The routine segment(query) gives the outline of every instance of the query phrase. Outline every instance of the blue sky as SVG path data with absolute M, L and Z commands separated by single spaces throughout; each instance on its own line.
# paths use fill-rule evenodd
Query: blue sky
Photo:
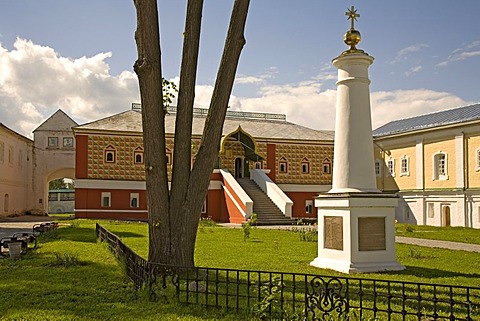
M 480 34 L 476 15 L 480 8 L 480 0 L 453 1 L 449 0 L 406 0 L 399 2 L 375 0 L 362 1 L 330 0 L 252 0 L 246 27 L 246 45 L 242 54 L 230 106 L 237 110 L 286 113 L 288 120 L 316 129 L 333 129 L 334 118 L 336 70 L 331 66 L 331 60 L 346 49 L 342 35 L 350 28 L 344 12 L 353 4 L 361 14 L 355 26 L 362 33 L 362 42 L 357 46 L 376 58 L 370 69 L 372 113 L 374 128 L 392 120 L 459 106 L 480 101 L 478 74 L 480 70 Z M 105 0 L 99 1 L 47 0 L 37 1 L 18 0 L 1 2 L 0 8 L 0 122 L 26 135 L 60 107 L 80 123 L 89 121 L 129 109 L 131 102 L 138 102 L 138 86 L 132 67 L 137 55 L 134 37 L 136 18 L 133 0 Z M 220 58 L 233 0 L 205 0 L 196 102 L 198 107 L 207 107 Z M 178 79 L 186 0 L 159 0 L 163 72 L 165 78 Z

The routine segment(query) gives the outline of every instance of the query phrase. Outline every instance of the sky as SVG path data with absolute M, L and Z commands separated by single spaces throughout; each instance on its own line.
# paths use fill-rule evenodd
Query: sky
M 330 62 L 348 47 L 343 42 L 343 36 L 350 26 L 345 13 L 353 4 L 360 16 L 355 24 L 363 38 L 358 46 L 376 59 L 369 70 L 371 96 L 372 126 L 376 128 L 390 121 L 480 102 L 480 36 L 477 17 L 480 10 L 480 0 L 405 0 L 401 1 L 365 0 L 251 0 L 245 35 L 247 41 L 241 55 L 235 83 L 229 105 L 232 110 L 250 111 L 287 114 L 287 120 L 315 129 L 334 129 L 337 71 Z M 136 16 L 133 0 L 38 0 L 0 1 L 0 123 L 30 138 L 32 131 L 57 110 L 62 109 L 80 124 L 128 110 L 133 102 L 140 102 L 137 78 L 132 67 L 137 57 L 135 40 Z M 234 0 L 205 0 L 195 103 L 196 107 L 208 108 Z M 161 40 L 163 76 L 178 83 L 186 0 L 158 0 Z

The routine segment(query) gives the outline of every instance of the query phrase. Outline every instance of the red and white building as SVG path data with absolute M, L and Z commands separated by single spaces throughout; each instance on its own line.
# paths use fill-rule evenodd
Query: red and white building
M 331 186 L 333 154 L 333 132 L 315 130 L 287 122 L 286 115 L 229 111 L 225 120 L 217 168 L 213 171 L 208 193 L 202 215 L 219 222 L 243 222 L 255 212 L 260 220 L 273 223 L 280 218 L 316 218 L 316 210 L 313 205 L 313 199 L 321 192 L 329 190 Z M 131 110 L 73 128 L 76 144 L 75 183 L 75 213 L 77 218 L 109 218 L 145 220 L 147 216 L 141 114 L 139 105 L 133 104 Z M 207 110 L 195 108 L 192 138 L 192 160 L 200 142 Z M 166 120 L 168 169 L 170 176 L 174 142 L 175 108 L 170 108 Z M 262 200 L 263 193 L 276 205 L 276 211 Z M 258 187 L 264 192 L 259 193 Z

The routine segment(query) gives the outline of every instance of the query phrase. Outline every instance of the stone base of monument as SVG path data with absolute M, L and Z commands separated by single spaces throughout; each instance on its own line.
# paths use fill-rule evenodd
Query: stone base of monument
M 330 269 L 345 273 L 355 273 L 389 271 L 401 270 L 406 269 L 395 260 L 395 208 L 398 202 L 398 198 L 392 194 L 374 193 L 330 193 L 319 195 L 315 200 L 315 205 L 318 209 L 318 257 L 310 264 L 316 267 Z

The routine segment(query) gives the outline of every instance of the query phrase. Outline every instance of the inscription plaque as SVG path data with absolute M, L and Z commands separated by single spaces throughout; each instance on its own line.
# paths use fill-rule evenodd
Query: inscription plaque
M 343 218 L 336 216 L 324 216 L 324 248 L 328 249 L 343 250 Z
M 386 250 L 385 223 L 385 217 L 364 217 L 358 219 L 358 239 L 359 251 L 371 251 Z

